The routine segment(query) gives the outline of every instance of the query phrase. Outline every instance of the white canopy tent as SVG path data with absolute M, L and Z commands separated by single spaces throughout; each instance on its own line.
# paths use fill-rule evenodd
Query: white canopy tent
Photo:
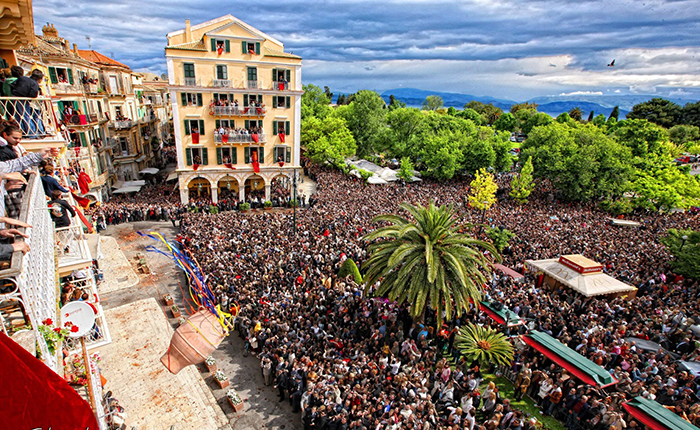
M 542 272 L 556 281 L 574 290 L 587 297 L 594 296 L 636 292 L 635 287 L 629 285 L 601 272 L 587 273 L 580 273 L 565 265 L 559 262 L 559 259 L 547 259 L 545 260 L 526 260 L 525 265 L 536 272 Z
M 153 175 L 157 174 L 160 170 L 156 168 L 150 167 L 149 168 L 141 169 L 143 170 L 139 171 L 139 174 L 146 174 Z
M 146 181 L 144 180 L 135 180 L 137 181 L 132 181 L 124 182 L 121 186 L 120 188 L 135 187 L 140 187 L 146 185 Z
M 113 194 L 123 194 L 135 192 L 139 192 L 141 188 L 141 186 L 133 186 L 127 187 L 125 186 L 114 191 Z

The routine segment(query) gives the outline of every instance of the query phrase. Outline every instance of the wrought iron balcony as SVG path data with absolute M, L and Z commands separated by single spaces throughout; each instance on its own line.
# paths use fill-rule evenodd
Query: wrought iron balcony
M 70 227 L 58 228 L 55 230 L 56 236 L 56 253 L 58 256 L 58 267 L 62 268 L 70 266 L 83 265 L 89 265 L 92 261 L 92 257 L 88 245 L 86 236 L 84 235 L 80 219 L 74 218 Z
M 273 81 L 271 89 L 273 90 L 280 91 L 284 91 L 289 89 L 289 82 L 281 81 Z
M 212 106 L 212 108 L 210 111 L 211 115 L 216 116 L 265 116 L 266 112 L 266 107 L 246 107 L 224 106 Z
M 229 79 L 213 79 L 212 84 L 213 87 L 232 87 L 233 85 L 233 81 Z
M 130 120 L 124 120 L 120 121 L 113 121 L 112 126 L 116 129 L 128 129 L 134 126 L 134 122 Z
M 79 84 L 61 83 L 52 84 L 54 91 L 58 94 L 75 94 L 84 92 L 83 86 Z
M 214 142 L 219 145 L 233 144 L 240 143 L 266 143 L 266 134 L 262 133 L 257 133 L 258 140 L 256 141 L 251 134 L 244 134 L 234 133 L 227 135 L 222 135 L 218 133 L 214 135 Z
M 256 80 L 248 80 L 247 79 L 245 88 L 250 89 L 262 89 L 262 81 Z
M 0 97 L 0 116 L 5 119 L 13 119 L 18 123 L 22 131 L 23 139 L 40 139 L 48 137 L 55 137 L 59 132 L 59 123 L 53 109 L 50 97 L 25 98 L 9 97 Z

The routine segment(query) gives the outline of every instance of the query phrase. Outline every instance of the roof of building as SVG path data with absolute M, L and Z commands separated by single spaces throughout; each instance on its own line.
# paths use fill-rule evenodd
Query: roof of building
M 168 46 L 167 45 L 166 49 L 189 50 L 198 51 L 208 51 L 202 39 L 198 41 L 181 44 Z
M 598 272 L 585 274 L 586 273 L 580 273 L 569 267 L 563 264 L 557 259 L 546 259 L 544 260 L 525 260 L 526 265 L 535 271 L 539 271 L 543 272 L 557 281 L 573 289 L 586 297 L 621 293 L 634 291 L 636 288 L 612 277 L 606 274 Z
M 63 43 L 63 39 L 51 36 L 47 37 L 39 35 L 35 35 L 35 44 L 22 45 L 17 51 L 18 53 L 28 55 L 39 55 L 56 56 L 74 59 L 80 59 L 80 57 L 76 55 L 74 51 L 64 48 L 62 44 Z M 56 42 L 61 44 L 59 47 L 49 42 Z
M 250 31 L 257 34 L 266 39 L 281 46 L 284 46 L 282 42 L 252 26 L 230 14 L 228 14 L 223 16 L 198 24 L 191 26 L 190 30 L 195 31 L 204 28 L 213 24 L 225 23 L 219 26 L 218 26 L 213 29 L 206 32 L 207 33 L 212 33 L 230 25 L 236 23 Z M 185 29 L 180 29 L 167 34 L 168 38 L 185 33 Z
M 290 53 L 288 53 L 281 51 L 275 50 L 265 47 L 264 51 L 264 55 L 270 57 L 292 58 L 293 59 L 301 59 L 301 57 Z
M 129 69 L 129 66 L 119 62 L 94 50 L 78 50 L 79 55 L 84 59 L 94 63 L 101 64 L 109 66 L 120 67 L 124 68 Z

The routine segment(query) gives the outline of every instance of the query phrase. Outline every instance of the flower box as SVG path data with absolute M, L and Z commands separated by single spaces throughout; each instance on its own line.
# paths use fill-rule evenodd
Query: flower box
M 209 356 L 205 361 L 205 365 L 209 373 L 213 373 L 217 371 L 217 365 L 215 359 L 211 356 Z
M 216 381 L 220 388 L 225 388 L 229 386 L 229 380 L 227 379 L 223 381 L 216 380 Z
M 226 374 L 221 370 L 217 370 L 213 375 L 214 381 L 218 384 L 220 388 L 225 388 L 229 386 L 229 380 Z
M 235 412 L 241 412 L 244 408 L 244 403 L 238 394 L 234 389 L 229 389 L 227 392 L 227 399 L 230 405 L 231 405 Z
M 166 306 L 171 306 L 174 304 L 174 300 L 172 296 L 170 294 L 166 294 L 163 296 L 163 300 Z
M 181 316 L 181 312 L 177 305 L 173 305 L 171 308 L 171 311 L 174 318 L 178 318 Z
M 227 397 L 229 404 L 231 405 L 235 412 L 239 412 L 243 410 L 244 408 L 244 404 L 243 402 L 235 404 L 234 403 L 232 399 Z

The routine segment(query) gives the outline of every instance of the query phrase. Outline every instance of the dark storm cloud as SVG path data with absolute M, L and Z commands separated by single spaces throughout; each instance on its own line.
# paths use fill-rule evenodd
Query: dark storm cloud
M 193 25 L 229 13 L 284 42 L 287 50 L 302 56 L 309 64 L 361 64 L 360 70 L 370 66 L 377 69 L 383 61 L 410 60 L 423 65 L 446 64 L 451 61 L 470 63 L 475 61 L 500 62 L 507 59 L 524 60 L 542 58 L 543 68 L 521 69 L 523 64 L 513 65 L 513 70 L 499 70 L 503 74 L 518 74 L 525 76 L 549 75 L 552 71 L 605 72 L 611 55 L 635 49 L 663 50 L 678 47 L 697 48 L 700 43 L 700 13 L 694 1 L 571 1 L 563 0 L 529 1 L 520 0 L 424 1 L 320 1 L 314 2 L 261 0 L 249 3 L 235 2 L 224 8 L 221 1 L 123 0 L 109 3 L 74 1 L 68 8 L 64 2 L 48 0 L 34 3 L 37 32 L 46 21 L 54 23 L 62 36 L 84 48 L 88 47 L 84 36 L 91 37 L 92 47 L 137 69 L 164 71 L 165 33 L 183 28 L 185 19 L 190 18 Z M 371 81 L 372 72 L 365 70 L 361 77 L 343 75 L 347 88 L 386 85 L 386 80 Z M 312 70 L 307 67 L 303 75 L 323 81 L 334 81 L 333 67 Z M 557 68 L 549 68 L 549 57 L 567 57 L 569 61 L 556 63 Z M 629 70 L 643 70 L 644 57 L 640 57 Z M 425 69 L 423 79 L 430 79 L 437 71 Z M 572 84 L 568 82 L 566 88 L 552 89 L 558 92 L 571 90 Z M 649 61 L 662 62 L 664 57 L 650 56 Z M 682 70 L 694 68 L 684 63 L 679 64 Z M 679 53 L 673 53 L 673 61 L 681 61 Z

